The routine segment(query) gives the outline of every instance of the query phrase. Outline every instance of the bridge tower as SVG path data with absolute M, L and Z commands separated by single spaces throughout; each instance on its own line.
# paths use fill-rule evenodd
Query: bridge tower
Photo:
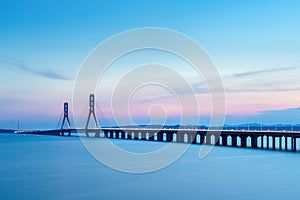
M 69 136 L 71 135 L 71 131 L 69 130 L 65 130 L 63 127 L 64 127 L 64 124 L 66 121 L 68 128 L 69 129 L 71 128 L 68 112 L 68 102 L 64 102 L 64 115 L 63 120 L 61 126 L 61 135 L 64 136 L 64 133 L 68 133 L 68 137 Z
M 89 96 L 89 112 L 86 125 L 85 129 L 86 135 L 88 138 L 89 136 L 89 132 L 88 128 L 91 116 L 92 116 L 94 120 L 95 128 L 98 129 L 99 127 L 95 112 L 95 97 L 94 93 L 91 93 Z M 99 130 L 96 130 L 95 133 L 95 137 L 100 137 L 100 133 Z

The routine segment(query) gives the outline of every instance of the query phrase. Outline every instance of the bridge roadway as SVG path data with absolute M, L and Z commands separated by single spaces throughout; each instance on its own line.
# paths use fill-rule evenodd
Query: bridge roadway
M 59 135 L 63 136 L 67 135 L 70 136 L 72 132 L 76 132 L 80 134 L 84 133 L 86 137 L 90 137 L 92 133 L 94 138 L 104 137 L 114 139 L 124 139 L 143 140 L 167 142 L 175 142 L 184 143 L 201 144 L 222 146 L 243 147 L 256 148 L 291 151 L 297 151 L 297 138 L 300 138 L 300 131 L 284 131 L 238 130 L 218 130 L 196 129 L 173 129 L 139 128 L 90 128 L 86 129 L 80 128 L 73 128 L 69 129 L 62 129 L 39 131 L 20 131 L 15 133 L 27 134 L 48 135 Z

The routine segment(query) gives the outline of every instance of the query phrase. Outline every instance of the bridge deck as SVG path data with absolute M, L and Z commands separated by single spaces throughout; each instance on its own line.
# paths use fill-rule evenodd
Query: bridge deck
M 272 131 L 250 130 L 221 130 L 187 129 L 169 129 L 147 128 L 91 128 L 87 129 L 81 128 L 72 128 L 70 129 L 61 129 L 37 131 L 17 131 L 14 133 L 21 134 L 52 135 L 61 136 L 70 135 L 75 132 L 82 136 L 82 134 L 88 137 L 93 133 L 95 138 L 104 137 L 109 138 L 143 140 L 167 142 L 189 143 L 198 144 L 217 145 L 221 146 L 246 147 L 257 148 L 287 150 L 297 151 L 297 138 L 300 138 L 300 131 Z M 238 139 L 240 144 L 238 146 Z
M 69 130 L 73 132 L 84 132 L 89 131 L 87 132 L 108 131 L 113 131 L 134 132 L 156 132 L 173 133 L 177 133 L 178 132 L 183 133 L 187 133 L 208 134 L 215 134 L 220 133 L 222 137 L 222 135 L 235 135 L 239 136 L 244 135 L 252 136 L 250 135 L 260 136 L 291 137 L 295 137 L 300 138 L 300 131 L 276 131 L 254 130 L 224 130 L 202 129 L 172 129 L 140 128 L 90 128 L 86 130 L 86 129 L 82 128 L 78 128 L 76 129 L 66 129 L 66 131 Z

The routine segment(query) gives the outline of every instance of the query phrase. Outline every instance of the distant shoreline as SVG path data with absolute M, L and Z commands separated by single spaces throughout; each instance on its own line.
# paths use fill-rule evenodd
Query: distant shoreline
M 16 130 L 6 129 L 0 129 L 0 133 L 14 133 L 15 131 Z

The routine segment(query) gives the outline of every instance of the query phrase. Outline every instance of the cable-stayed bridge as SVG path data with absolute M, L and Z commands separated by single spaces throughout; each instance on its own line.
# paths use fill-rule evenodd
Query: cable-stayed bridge
M 224 130 L 204 129 L 182 128 L 178 129 L 174 128 L 134 128 L 124 127 L 120 128 L 116 127 L 108 128 L 110 127 L 100 127 L 95 113 L 95 96 L 92 92 L 89 97 L 89 112 L 85 128 L 72 128 L 70 123 L 69 116 L 68 104 L 66 101 L 64 104 L 63 120 L 60 129 L 37 131 L 16 131 L 16 133 L 28 134 L 32 134 L 66 136 L 70 136 L 75 133 L 80 136 L 100 138 L 120 139 L 143 140 L 165 142 L 187 143 L 209 145 L 256 148 L 278 150 L 293 151 L 297 151 L 297 139 L 300 138 L 300 131 L 256 130 Z M 92 119 L 94 121 L 95 127 L 91 128 L 89 124 Z M 68 128 L 63 128 L 66 122 Z

